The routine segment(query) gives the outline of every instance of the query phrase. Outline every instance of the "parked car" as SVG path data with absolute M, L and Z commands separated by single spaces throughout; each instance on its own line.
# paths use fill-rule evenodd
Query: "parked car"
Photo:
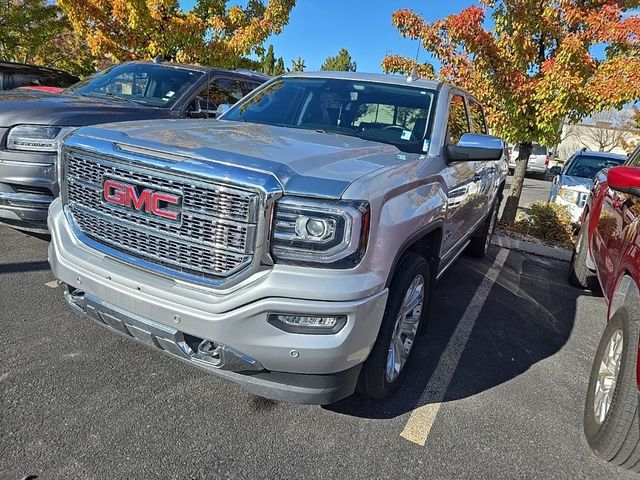
M 614 166 L 597 173 L 594 186 L 586 204 L 582 224 L 570 266 L 569 279 L 573 285 L 594 290 L 601 289 L 608 304 L 608 322 L 596 352 L 590 376 L 584 414 L 584 430 L 589 445 L 598 456 L 617 465 L 640 472 L 640 430 L 638 420 L 638 355 L 640 327 L 640 257 L 638 253 L 640 238 L 638 223 L 640 212 L 640 148 L 634 153 L 624 166 Z
M 549 163 L 549 152 L 547 147 L 533 143 L 532 152 L 529 157 L 526 172 L 527 174 L 532 173 L 537 175 L 544 179 L 547 172 L 547 168 Z M 511 151 L 509 158 L 509 171 L 512 175 L 516 166 L 516 161 L 519 155 L 519 145 L 515 145 Z
M 566 163 L 561 173 L 554 178 L 550 192 L 549 201 L 567 207 L 571 215 L 572 221 L 577 224 L 581 221 L 583 210 L 596 175 L 600 170 L 624 163 L 628 156 L 608 153 L 587 151 L 583 149 L 572 156 Z
M 214 116 L 218 104 L 235 102 L 269 77 L 244 70 L 234 72 L 225 70 L 167 63 L 132 62 L 118 65 L 89 77 L 56 95 L 37 91 L 22 91 L 0 92 L 0 222 L 20 229 L 47 233 L 46 220 L 48 206 L 58 193 L 55 162 L 60 141 L 64 136 L 80 126 L 111 122 L 165 118 L 206 118 Z
M 508 167 L 502 140 L 488 135 L 482 107 L 471 95 L 448 84 L 424 80 L 406 81 L 403 77 L 349 72 L 292 73 L 264 84 L 224 114 L 221 121 L 137 122 L 78 129 L 63 142 L 61 158 L 62 195 L 50 207 L 49 225 L 52 236 L 48 257 L 55 276 L 64 283 L 65 297 L 74 310 L 108 328 L 237 383 L 256 395 L 292 402 L 326 404 L 351 395 L 356 387 L 369 398 L 386 398 L 399 388 L 420 327 L 424 327 L 432 285 L 466 248 L 472 255 L 485 256 L 494 229 Z
M 9 90 L 25 86 L 44 86 L 64 88 L 68 87 L 79 81 L 79 78 L 64 71 L 48 68 L 18 63 L 0 61 L 0 90 Z

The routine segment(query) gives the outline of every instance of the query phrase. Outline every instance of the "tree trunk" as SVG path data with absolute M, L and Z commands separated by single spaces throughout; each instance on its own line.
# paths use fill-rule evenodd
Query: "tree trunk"
M 519 154 L 517 160 L 512 183 L 506 201 L 501 220 L 505 224 L 510 225 L 514 223 L 516 218 L 517 212 L 527 167 L 529 157 L 532 151 L 532 142 L 524 142 L 519 144 Z

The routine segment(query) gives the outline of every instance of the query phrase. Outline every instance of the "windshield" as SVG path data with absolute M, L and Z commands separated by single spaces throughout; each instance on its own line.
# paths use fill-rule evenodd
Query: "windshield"
M 86 96 L 103 97 L 155 107 L 168 108 L 199 78 L 203 75 L 203 72 L 159 64 L 122 64 L 95 74 L 72 86 L 69 90 Z
M 269 84 L 238 104 L 224 116 L 224 120 L 247 122 L 336 133 L 394 145 L 402 151 L 418 153 L 426 150 L 429 120 L 436 92 L 428 89 L 352 80 L 285 77 Z
M 567 170 L 566 175 L 587 178 L 594 178 L 599 171 L 603 169 L 622 164 L 627 158 L 603 157 L 581 155 L 576 157 Z

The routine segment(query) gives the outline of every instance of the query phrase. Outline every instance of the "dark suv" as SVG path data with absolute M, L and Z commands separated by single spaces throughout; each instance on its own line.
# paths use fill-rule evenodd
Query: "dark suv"
M 58 94 L 27 90 L 0 92 L 0 222 L 20 229 L 41 233 L 47 232 L 46 220 L 48 206 L 58 193 L 56 161 L 59 143 L 66 134 L 81 126 L 124 121 L 169 118 L 204 118 L 215 117 L 217 105 L 232 104 L 269 78 L 247 70 L 230 71 L 206 67 L 148 62 L 132 62 L 118 65 L 93 75 Z
M 41 86 L 65 88 L 79 81 L 79 78 L 66 72 L 59 70 L 18 63 L 8 62 L 0 62 L 0 90 L 10 90 L 16 88 L 27 86 Z

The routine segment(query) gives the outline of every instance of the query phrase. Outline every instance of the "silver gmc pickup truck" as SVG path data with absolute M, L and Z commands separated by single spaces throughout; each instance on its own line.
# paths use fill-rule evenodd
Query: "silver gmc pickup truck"
M 317 404 L 331 403 L 358 391 L 375 399 L 387 398 L 400 386 L 415 340 L 428 321 L 427 308 L 434 283 L 465 249 L 475 256 L 485 256 L 494 228 L 508 166 L 503 141 L 488 135 L 482 108 L 470 94 L 449 85 L 420 79 L 346 72 L 294 73 L 267 82 L 228 110 L 219 120 L 154 120 L 81 128 L 65 139 L 60 154 L 61 196 L 49 208 L 49 260 L 54 273 L 65 285 L 65 297 L 74 310 L 108 328 L 237 383 L 253 394 L 278 400 Z

